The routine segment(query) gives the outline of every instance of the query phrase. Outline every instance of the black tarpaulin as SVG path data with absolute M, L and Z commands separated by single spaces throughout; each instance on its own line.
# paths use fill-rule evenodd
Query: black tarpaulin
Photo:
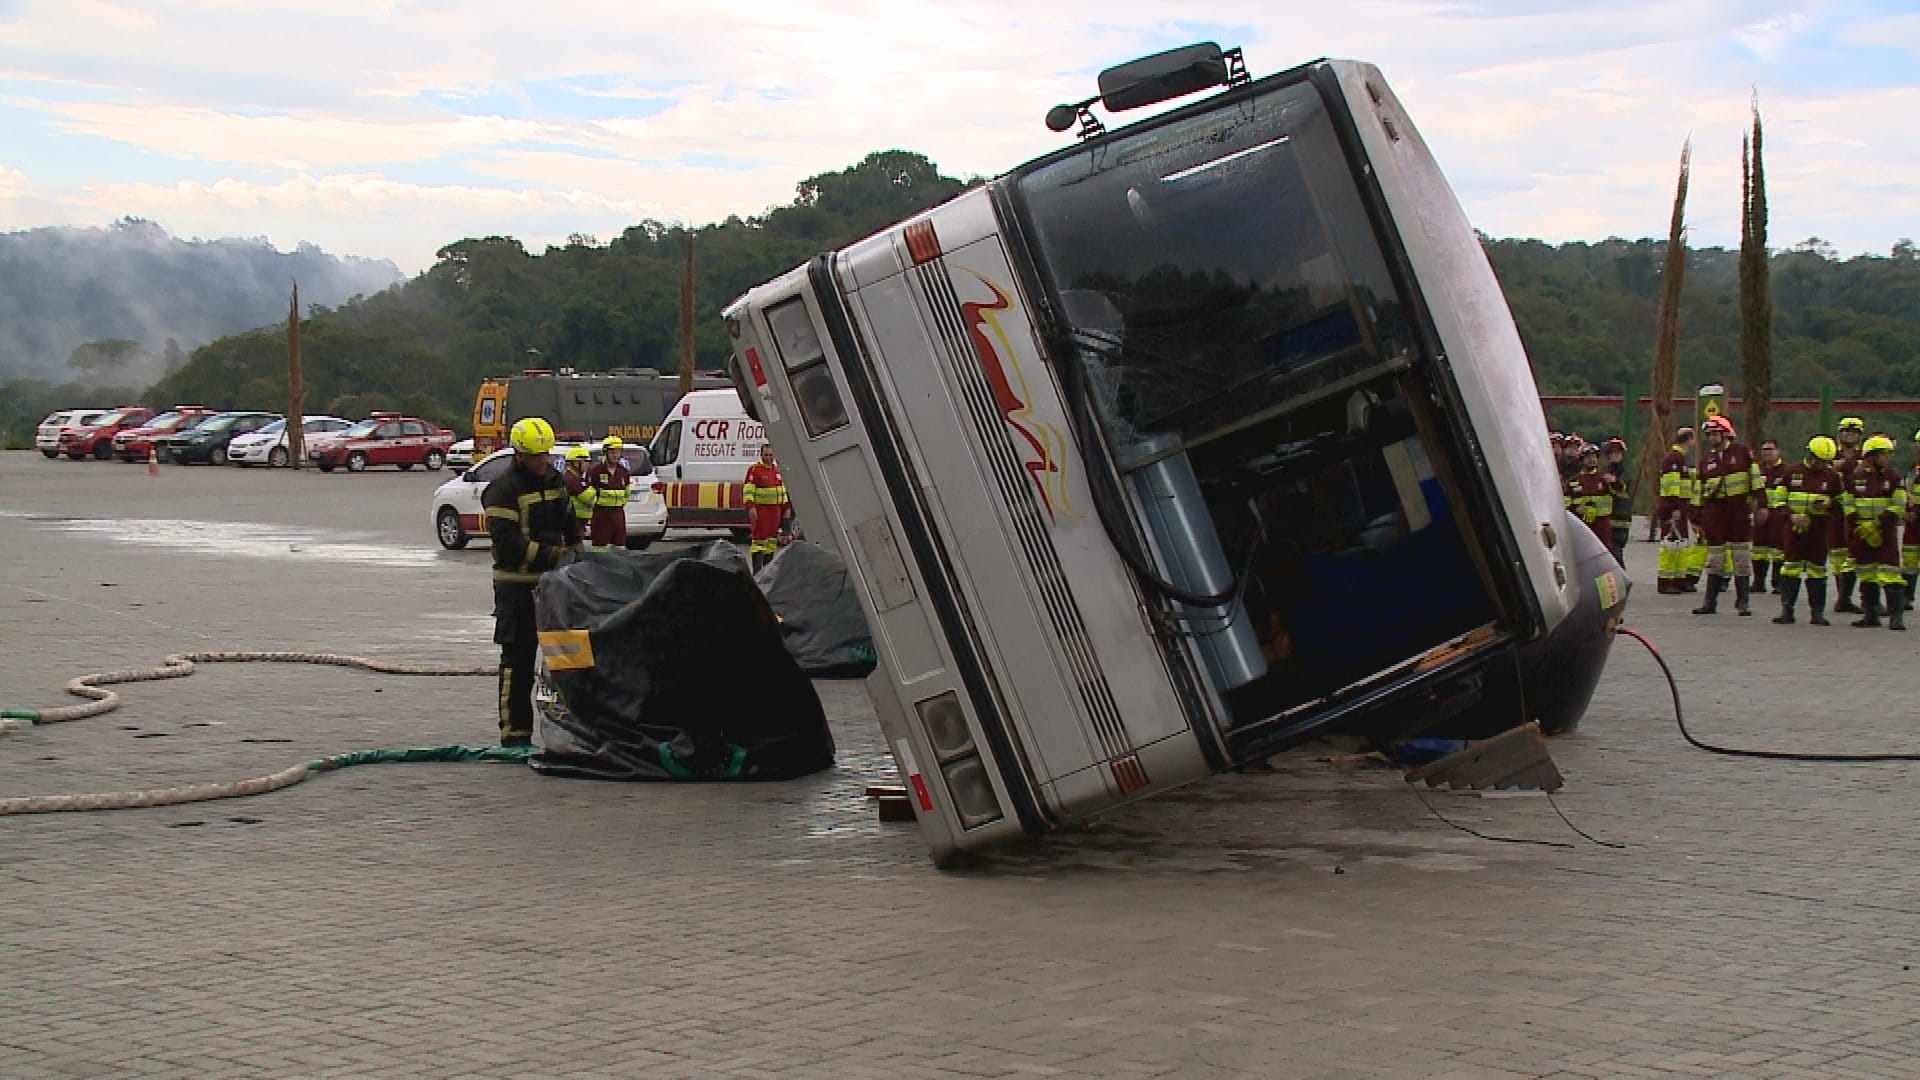
M 695 549 L 657 553 L 594 551 L 543 577 L 534 597 L 550 699 L 539 702 L 540 750 L 529 761 L 538 772 L 620 779 L 785 779 L 831 766 L 835 748 L 821 704 L 806 675 L 786 650 L 777 621 L 736 546 L 720 540 Z
M 811 678 L 863 678 L 877 668 L 874 644 L 846 565 L 837 554 L 815 543 L 796 541 L 784 547 L 757 573 L 756 582 L 779 618 L 782 637 L 788 651 Z

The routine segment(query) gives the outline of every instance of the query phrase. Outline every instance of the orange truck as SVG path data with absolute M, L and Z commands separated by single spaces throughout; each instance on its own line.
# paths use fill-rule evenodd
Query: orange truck
M 678 376 L 649 369 L 625 368 L 602 372 L 580 372 L 565 367 L 557 370 L 528 369 L 517 375 L 485 378 L 479 387 L 473 412 L 474 458 L 506 446 L 511 424 L 531 415 L 551 422 L 561 443 L 597 441 L 613 434 L 627 441 L 643 443 L 651 439 L 668 412 L 680 398 Z M 695 375 L 695 389 L 724 389 L 733 385 L 724 376 L 713 374 Z

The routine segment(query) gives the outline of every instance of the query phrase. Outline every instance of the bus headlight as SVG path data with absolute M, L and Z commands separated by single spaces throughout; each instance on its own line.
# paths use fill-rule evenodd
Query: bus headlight
M 971 829 L 1001 819 L 1002 813 L 984 764 L 978 755 L 973 755 L 943 766 L 942 772 L 946 787 L 964 827 Z
M 792 391 L 810 436 L 816 437 L 848 425 L 848 416 L 828 365 L 821 363 L 802 371 L 789 375 Z
M 915 704 L 922 724 L 938 760 L 943 763 L 950 762 L 974 752 L 974 745 L 965 714 L 954 692 L 949 691 Z

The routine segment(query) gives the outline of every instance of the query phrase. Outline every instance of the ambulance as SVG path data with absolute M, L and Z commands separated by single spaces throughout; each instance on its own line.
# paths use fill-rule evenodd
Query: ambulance
M 1327 734 L 1499 733 L 1532 722 L 1551 733 L 1576 726 L 1598 682 L 1625 599 L 1625 576 L 1600 541 L 1565 509 L 1529 360 L 1477 236 L 1417 129 L 1378 68 L 1327 59 L 1254 81 L 1237 52 L 1202 43 L 1102 71 L 1096 96 L 1049 111 L 1048 127 L 1079 138 L 939 206 L 752 289 L 724 311 L 737 387 L 777 452 L 794 508 L 849 564 L 881 661 L 866 686 L 934 860 L 1060 827 Z M 1092 106 L 1112 113 L 1203 94 L 1141 121 L 1109 131 Z
M 695 390 L 678 401 L 662 421 L 648 449 L 655 469 L 654 486 L 667 502 L 667 528 L 729 529 L 740 539 L 750 532 L 749 512 L 744 497 L 744 475 L 767 441 L 763 424 L 749 417 L 735 389 Z

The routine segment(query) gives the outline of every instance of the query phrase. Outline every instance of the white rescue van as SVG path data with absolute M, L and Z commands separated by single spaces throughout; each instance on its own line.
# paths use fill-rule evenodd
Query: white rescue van
M 678 401 L 663 421 L 649 448 L 655 470 L 654 487 L 667 501 L 667 528 L 727 528 L 745 536 L 750 524 L 744 496 L 744 473 L 757 459 L 766 440 L 763 424 L 748 417 L 734 389 L 695 390 Z

